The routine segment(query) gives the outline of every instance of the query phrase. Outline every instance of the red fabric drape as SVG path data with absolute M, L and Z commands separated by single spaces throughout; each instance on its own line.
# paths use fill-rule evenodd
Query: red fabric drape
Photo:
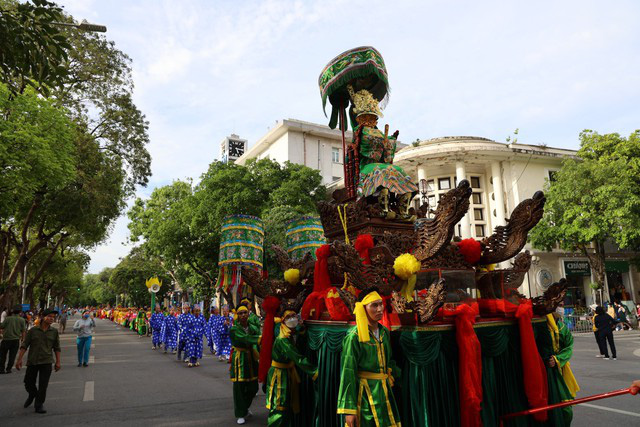
M 314 285 L 313 292 L 306 298 L 301 311 L 301 315 L 304 320 L 311 318 L 318 319 L 321 313 L 326 307 L 324 297 L 326 292 L 331 286 L 331 282 L 328 269 L 328 258 L 331 253 L 331 247 L 328 245 L 322 245 L 316 249 L 316 259 L 314 271 Z
M 391 295 L 386 296 L 382 296 L 384 308 L 383 313 L 383 317 L 381 321 L 381 324 L 391 331 L 391 320 L 389 311 Z
M 459 385 L 460 407 L 460 425 L 467 427 L 477 427 L 482 426 L 480 413 L 483 396 L 482 387 L 482 369 L 481 346 L 473 328 L 479 311 L 476 303 L 470 305 L 461 304 L 454 310 L 446 310 L 445 313 L 450 316 L 455 316 L 456 339 L 459 355 Z
M 274 323 L 275 315 L 280 305 L 281 301 L 277 297 L 271 296 L 267 296 L 263 301 L 262 306 L 265 312 L 265 319 L 262 332 L 262 338 L 261 342 L 258 375 L 258 380 L 261 384 L 265 382 L 272 360 L 271 354 L 274 340 Z
M 348 307 L 342 300 L 337 292 L 336 288 L 332 287 L 327 289 L 324 296 L 324 300 L 325 306 L 332 320 L 341 321 L 348 321 L 352 320 L 353 316 L 351 311 Z
M 516 312 L 516 317 L 518 321 L 521 343 L 521 349 L 525 390 L 530 407 L 535 408 L 548 405 L 548 385 L 545 365 L 538 351 L 534 336 L 532 325 L 532 321 L 533 313 L 531 300 L 522 300 Z M 547 421 L 547 412 L 542 412 L 533 415 L 537 421 L 542 422 Z

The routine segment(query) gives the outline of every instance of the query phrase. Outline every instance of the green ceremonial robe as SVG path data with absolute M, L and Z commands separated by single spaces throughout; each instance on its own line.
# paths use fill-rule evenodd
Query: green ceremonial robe
M 555 397 L 554 401 L 561 402 L 572 400 L 579 388 L 572 373 L 570 375 L 565 371 L 570 369 L 569 361 L 572 356 L 573 348 L 573 338 L 571 333 L 563 321 L 557 320 L 558 333 L 556 334 L 550 327 L 550 332 L 553 343 L 554 352 L 553 356 L 556 361 L 556 367 L 550 369 L 551 373 L 550 378 L 554 380 L 549 384 L 549 393 Z M 569 426 L 572 420 L 572 407 L 571 406 L 554 411 L 556 418 L 561 411 L 564 425 Z
M 395 379 L 400 379 L 400 372 L 395 363 L 391 358 L 391 344 L 389 330 L 383 326 L 379 325 L 380 340 L 376 338 L 371 331 L 369 341 L 364 343 L 359 341 L 357 330 L 355 326 L 347 332 L 343 342 L 341 361 L 341 373 L 337 409 L 338 414 L 354 415 L 358 418 L 360 427 L 372 426 L 381 427 L 401 427 L 399 414 L 391 388 Z
M 230 377 L 233 384 L 234 409 L 236 418 L 245 417 L 258 390 L 257 373 L 258 375 L 258 357 L 257 346 L 261 337 L 260 328 L 250 324 L 249 323 L 246 329 L 238 323 L 233 326 L 228 330 L 233 348 L 230 370 Z
M 266 406 L 269 410 L 268 423 L 269 427 L 284 427 L 292 425 L 293 414 L 299 412 L 300 406 L 299 396 L 300 392 L 299 386 L 300 378 L 296 367 L 312 376 L 315 381 L 317 377 L 317 367 L 305 357 L 300 354 L 293 341 L 290 330 L 281 323 L 279 335 L 274 342 L 272 350 L 272 363 L 267 376 Z
M 137 331 L 138 335 L 146 335 L 146 327 L 147 329 L 146 322 L 146 314 L 143 312 L 139 312 L 136 320 L 137 326 Z
M 261 326 L 262 328 L 260 317 L 255 314 L 256 313 L 250 312 L 249 316 L 248 321 L 249 324 L 257 327 L 261 330 Z

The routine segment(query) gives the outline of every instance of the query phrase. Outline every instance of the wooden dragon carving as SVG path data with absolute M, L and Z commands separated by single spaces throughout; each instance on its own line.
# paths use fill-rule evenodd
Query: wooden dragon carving
M 443 305 L 446 299 L 445 279 L 441 278 L 427 289 L 425 293 L 418 293 L 418 300 L 407 302 L 405 298 L 398 293 L 394 291 L 392 295 L 391 303 L 396 312 L 401 314 L 409 310 L 417 310 L 421 323 L 427 323 L 433 319 L 437 313 L 438 309 Z
M 522 201 L 513 211 L 510 219 L 507 220 L 507 225 L 496 227 L 493 234 L 489 237 L 484 239 L 482 243 L 484 247 L 483 253 L 479 263 L 483 265 L 499 263 L 511 258 L 520 252 L 523 248 L 527 241 L 528 232 L 539 222 L 542 217 L 545 200 L 544 194 L 539 191 L 534 194 L 532 198 Z
M 532 299 L 533 309 L 534 314 L 543 316 L 553 312 L 563 300 L 567 291 L 568 283 L 563 277 L 559 282 L 554 283 L 544 292 L 542 296 L 539 296 Z
M 416 232 L 416 238 L 414 255 L 418 261 L 422 262 L 437 255 L 444 246 L 449 245 L 454 233 L 456 224 L 460 221 L 467 212 L 469 207 L 469 199 L 472 193 L 470 185 L 466 179 L 459 182 L 457 187 L 447 192 L 441 197 L 433 219 L 423 222 Z

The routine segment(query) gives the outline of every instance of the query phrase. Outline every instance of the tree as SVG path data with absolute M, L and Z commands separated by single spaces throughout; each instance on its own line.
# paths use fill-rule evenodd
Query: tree
M 61 85 L 66 79 L 68 71 L 65 65 L 68 58 L 68 51 L 71 47 L 67 39 L 56 22 L 61 22 L 65 19 L 62 9 L 53 3 L 43 0 L 34 0 L 24 3 L 2 0 L 0 4 L 0 80 L 6 84 L 12 94 L 22 93 L 28 85 L 47 95 L 50 87 Z
M 160 300 L 164 297 L 168 289 L 167 283 L 170 283 L 170 278 L 166 275 L 162 266 L 158 263 L 148 259 L 138 248 L 134 248 L 113 270 L 109 279 L 109 285 L 116 294 L 125 294 L 125 299 L 137 307 L 142 307 L 150 305 L 151 296 L 144 282 L 150 278 L 156 276 L 164 283 L 157 295 Z
M 193 189 L 189 183 L 179 182 L 155 190 L 148 201 L 138 200 L 129 212 L 131 237 L 133 241 L 143 240 L 153 255 L 162 260 L 164 266 L 186 267 L 184 280 L 193 285 L 196 294 L 208 302 L 213 295 L 218 272 L 217 266 L 220 241 L 219 231 L 226 216 L 233 214 L 246 214 L 259 216 L 264 220 L 267 233 L 267 243 L 284 244 L 284 223 L 290 218 L 316 213 L 315 203 L 325 197 L 326 190 L 318 171 L 286 162 L 284 166 L 268 159 L 250 161 L 246 167 L 218 162 L 212 163 L 198 185 Z M 275 267 L 275 263 L 267 256 L 266 261 L 269 266 Z M 228 302 L 231 296 L 225 295 Z
M 566 160 L 559 171 L 554 176 L 554 180 L 547 185 L 545 211 L 543 218 L 530 234 L 531 243 L 536 247 L 550 251 L 557 243 L 563 250 L 580 252 L 588 258 L 595 274 L 596 283 L 602 288 L 605 280 L 605 242 L 613 242 L 621 248 L 627 248 L 640 242 L 640 131 L 635 131 L 627 139 L 615 133 L 602 135 L 586 129 L 580 134 L 581 144 L 577 160 Z

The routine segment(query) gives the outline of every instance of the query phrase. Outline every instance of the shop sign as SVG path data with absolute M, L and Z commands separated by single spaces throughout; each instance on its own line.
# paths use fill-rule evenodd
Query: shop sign
M 567 276 L 573 275 L 574 276 L 591 276 L 591 270 L 590 265 L 588 261 L 580 260 L 571 260 L 569 261 L 564 261 L 565 272 Z
M 629 271 L 629 264 L 627 261 L 621 260 L 609 260 L 605 261 L 605 270 L 608 272 L 614 272 L 625 273 Z

